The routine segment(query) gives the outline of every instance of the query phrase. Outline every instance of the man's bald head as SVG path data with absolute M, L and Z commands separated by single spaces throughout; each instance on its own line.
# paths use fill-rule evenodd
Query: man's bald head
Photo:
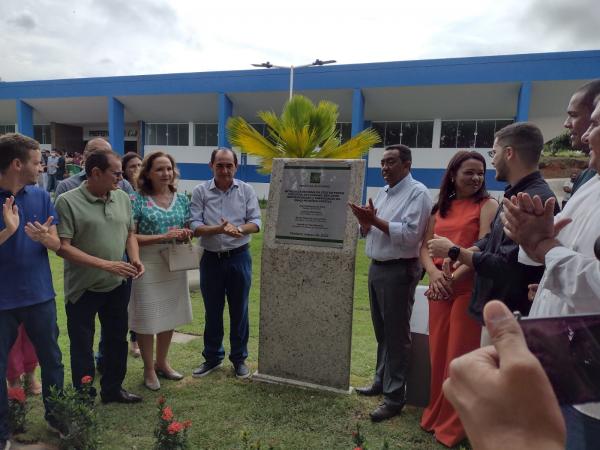
M 94 138 L 88 141 L 84 149 L 82 156 L 84 161 L 89 154 L 94 151 L 99 150 L 108 150 L 112 151 L 111 144 L 105 139 L 101 137 L 97 137 L 99 138 Z

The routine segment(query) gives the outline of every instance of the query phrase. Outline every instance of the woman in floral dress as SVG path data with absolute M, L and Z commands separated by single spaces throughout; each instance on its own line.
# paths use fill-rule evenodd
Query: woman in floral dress
M 134 281 L 129 309 L 129 328 L 136 332 L 138 343 L 144 363 L 144 385 L 151 390 L 161 389 L 158 377 L 174 380 L 179 380 L 184 377 L 170 366 L 167 357 L 174 329 L 178 326 L 191 322 L 192 315 L 186 271 L 171 272 L 160 252 L 176 241 L 185 241 L 191 238 L 192 232 L 186 227 L 190 214 L 189 197 L 176 191 L 177 172 L 175 162 L 172 156 L 162 152 L 155 152 L 145 157 L 138 178 L 138 193 L 134 195 L 132 201 L 134 220 L 137 226 L 137 236 L 140 248 L 140 256 L 146 269 L 144 276 Z M 156 351 L 154 355 L 154 338 L 156 334 Z

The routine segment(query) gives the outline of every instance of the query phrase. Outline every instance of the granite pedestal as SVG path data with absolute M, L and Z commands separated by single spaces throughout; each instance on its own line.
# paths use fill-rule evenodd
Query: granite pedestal
M 365 160 L 292 160 L 275 159 L 273 166 L 262 253 L 260 323 L 258 371 L 254 375 L 254 379 L 269 382 L 283 383 L 338 392 L 349 392 L 355 262 L 355 256 L 358 233 L 357 223 L 348 207 L 341 208 L 341 202 L 361 203 Z M 330 211 L 339 211 L 332 218 L 322 206 L 331 198 L 329 194 L 313 194 L 318 189 L 311 183 L 318 182 L 320 170 L 324 180 L 335 175 L 329 165 L 345 166 L 344 179 L 349 181 L 345 191 L 332 187 L 336 204 L 329 203 Z M 282 195 L 305 203 L 304 210 L 308 218 L 292 218 L 281 199 Z M 306 234 L 283 233 L 277 221 L 305 220 Z M 306 185 L 301 181 L 291 186 L 289 179 L 291 171 L 287 170 L 294 164 L 311 173 Z M 310 237 L 312 223 L 323 228 L 322 241 Z M 336 237 L 328 235 L 323 221 L 343 224 L 332 232 Z M 299 191 L 290 195 L 293 188 Z

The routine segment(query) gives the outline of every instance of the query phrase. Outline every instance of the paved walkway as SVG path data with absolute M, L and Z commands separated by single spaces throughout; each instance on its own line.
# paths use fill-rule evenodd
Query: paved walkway
M 183 333 L 178 333 L 180 332 L 175 331 L 173 335 L 172 342 L 184 344 L 200 338 L 200 336 Z

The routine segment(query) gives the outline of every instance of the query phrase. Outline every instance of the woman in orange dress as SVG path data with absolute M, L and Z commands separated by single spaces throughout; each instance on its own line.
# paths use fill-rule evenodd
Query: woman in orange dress
M 429 335 L 431 371 L 430 401 L 422 416 L 421 428 L 433 433 L 439 442 L 449 447 L 453 447 L 467 437 L 457 414 L 442 392 L 443 381 L 448 377 L 448 368 L 452 359 L 478 348 L 480 344 L 481 327 L 477 321 L 467 313 L 473 285 L 473 274 L 470 268 L 462 266 L 454 270 L 449 259 L 431 258 L 426 243 L 436 235 L 446 237 L 459 246 L 469 248 L 480 238 L 487 234 L 498 206 L 497 202 L 490 198 L 485 186 L 485 158 L 476 151 L 459 151 L 452 158 L 443 177 L 438 200 L 433 209 L 421 250 L 420 259 L 429 276 L 430 285 L 426 295 L 429 300 Z

